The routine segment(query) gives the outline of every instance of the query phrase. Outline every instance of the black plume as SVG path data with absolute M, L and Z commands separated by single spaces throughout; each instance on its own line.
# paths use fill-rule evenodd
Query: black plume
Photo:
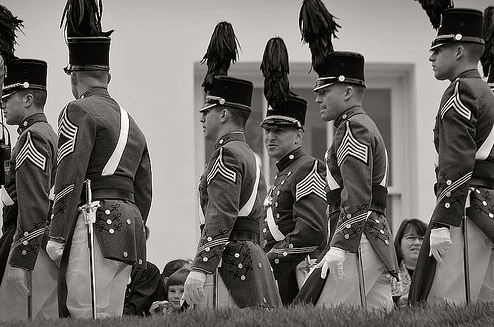
M 441 17 L 442 14 L 446 9 L 454 7 L 454 4 L 452 0 L 414 0 L 418 1 L 426 12 L 434 29 L 438 29 L 440 27 Z
M 494 82 L 494 44 L 494 6 L 490 6 L 485 9 L 483 19 L 483 37 L 485 42 L 485 46 L 484 51 L 480 59 L 482 65 L 483 73 L 485 77 L 489 76 L 489 82 Z
M 15 57 L 14 52 L 14 47 L 16 43 L 17 45 L 15 31 L 20 30 L 23 26 L 23 21 L 19 19 L 15 16 L 4 6 L 0 4 L 0 54 L 4 59 L 5 62 L 7 62 Z
M 103 32 L 101 27 L 102 7 L 102 0 L 68 0 L 64 8 L 60 28 L 65 24 L 64 28 L 66 32 L 66 37 L 79 37 L 102 36 L 110 36 L 113 31 Z
M 325 62 L 325 60 L 328 54 L 334 51 L 332 41 L 332 37 L 337 38 L 336 33 L 341 26 L 334 21 L 334 16 L 330 14 L 321 0 L 304 0 L 299 15 L 299 26 L 302 36 L 302 41 L 309 44 L 312 56 L 312 66 L 315 71 L 319 73 L 320 69 Z
M 260 68 L 264 77 L 264 94 L 269 105 L 275 108 L 278 108 L 286 103 L 289 92 L 289 81 L 288 77 L 289 71 L 289 64 L 288 53 L 283 39 L 276 37 L 271 39 L 267 42 Z
M 235 35 L 232 25 L 228 22 L 223 21 L 217 24 L 212 35 L 206 52 L 201 63 L 207 62 L 208 69 L 202 85 L 207 94 L 210 90 L 215 76 L 221 75 L 225 76 L 228 75 L 228 71 L 231 63 L 235 63 L 238 57 L 238 52 L 239 42 Z

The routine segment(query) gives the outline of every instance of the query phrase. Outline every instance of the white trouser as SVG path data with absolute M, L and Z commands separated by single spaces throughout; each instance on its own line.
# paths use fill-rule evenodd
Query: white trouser
M 383 262 L 368 240 L 363 234 L 360 243 L 363 263 L 364 279 L 367 309 L 381 309 L 392 310 L 394 305 L 391 293 L 391 281 L 387 274 L 387 270 Z M 358 262 L 356 253 L 347 253 L 343 269 L 345 278 L 337 282 L 328 274 L 327 279 L 322 292 L 315 306 L 324 307 L 335 306 L 341 304 L 356 306 L 361 306 L 358 270 Z
M 73 236 L 66 276 L 68 294 L 67 295 L 67 306 L 72 318 L 92 318 L 92 304 L 91 300 L 89 256 L 87 227 L 84 221 L 82 213 L 78 217 Z M 122 316 L 123 310 L 125 293 L 126 287 L 129 281 L 132 266 L 122 262 L 106 259 L 103 257 L 99 243 L 94 236 L 94 248 L 95 256 L 94 260 L 95 268 L 96 292 L 96 312 L 98 318 L 115 317 Z
M 45 250 L 41 249 L 38 254 L 34 268 L 32 271 L 32 319 L 58 319 L 57 285 L 58 271 L 57 265 L 49 258 Z M 28 300 L 27 293 L 20 293 L 13 283 L 7 279 L 8 271 L 11 267 L 8 263 L 6 268 L 0 288 L 0 321 L 19 320 L 27 320 L 28 316 Z M 28 286 L 27 279 L 24 284 Z
M 215 308 L 238 308 L 235 302 L 227 288 L 220 274 L 217 271 L 215 275 L 208 274 L 204 285 L 204 289 L 206 297 L 204 301 L 198 304 L 193 306 L 198 309 Z M 216 283 L 214 283 L 214 278 L 216 278 Z M 216 290 L 214 290 L 214 285 L 216 285 Z M 215 302 L 216 297 L 216 304 Z M 213 294 L 216 293 L 216 295 Z
M 446 302 L 458 304 L 466 302 L 465 291 L 463 249 L 464 249 L 462 228 L 461 227 L 450 227 L 451 237 L 452 244 L 443 259 L 443 263 L 437 263 L 437 267 L 429 295 L 427 301 L 429 303 L 441 303 Z M 493 250 L 493 244 L 477 226 L 468 218 L 467 225 L 469 258 L 470 290 L 471 300 L 482 299 L 494 299 Z

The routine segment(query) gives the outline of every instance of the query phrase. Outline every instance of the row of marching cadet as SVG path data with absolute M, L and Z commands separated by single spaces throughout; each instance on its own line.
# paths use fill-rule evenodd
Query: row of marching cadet
M 283 40 L 276 36 L 267 42 L 261 65 L 268 109 L 260 127 L 268 155 L 276 161 L 277 173 L 268 190 L 258 155 L 251 150 L 245 139 L 245 126 L 251 112 L 252 82 L 228 75 L 230 64 L 238 59 L 237 40 L 231 23 L 221 21 L 213 32 L 204 60 L 209 68 L 204 79 L 205 103 L 199 110 L 204 138 L 216 144 L 199 183 L 201 235 L 193 259 L 172 275 L 163 280 L 158 268 L 146 259 L 147 222 L 152 196 L 151 166 L 146 138 L 131 116 L 108 94 L 110 34 L 101 29 L 101 2 L 68 0 L 63 12 L 70 63 L 65 67 L 75 99 L 60 112 L 57 135 L 48 123 L 43 110 L 46 99 L 46 61 L 14 57 L 15 32 L 23 23 L 4 6 L 0 6 L 1 47 L 3 64 L 2 110 L 6 125 L 18 126 L 18 139 L 9 156 L 9 137 L 3 133 L 5 171 L 2 190 L 3 232 L 0 244 L 0 320 L 55 318 L 59 317 L 94 318 L 175 313 L 186 310 L 227 307 L 238 308 L 259 307 L 270 308 L 302 303 L 322 307 L 345 305 L 388 311 L 402 305 L 447 303 L 460 304 L 492 298 L 492 272 L 494 175 L 494 151 L 494 43 L 493 6 L 481 11 L 453 7 L 452 1 L 420 1 L 438 35 L 432 42 L 429 59 L 435 78 L 452 82 L 442 96 L 434 128 L 434 144 L 438 155 L 435 190 L 436 204 L 428 225 L 417 219 L 405 219 L 393 236 L 386 215 L 388 156 L 380 131 L 361 105 L 365 95 L 364 56 L 360 53 L 334 50 L 331 40 L 341 27 L 320 0 L 303 0 L 299 21 L 303 41 L 309 44 L 312 68 L 318 75 L 313 89 L 321 120 L 334 123 L 335 135 L 322 161 L 302 150 L 307 102 L 290 89 L 288 53 Z M 476 67 L 481 63 L 486 83 Z

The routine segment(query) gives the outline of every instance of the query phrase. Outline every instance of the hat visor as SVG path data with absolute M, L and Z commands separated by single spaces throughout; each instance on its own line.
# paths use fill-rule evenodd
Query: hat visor
M 328 83 L 320 85 L 315 86 L 315 89 L 314 87 L 313 92 L 316 92 L 322 89 L 330 86 L 336 83 L 334 82 L 330 82 L 332 83 Z
M 218 105 L 217 103 L 209 103 L 207 104 L 200 109 L 199 112 L 201 112 L 202 114 L 202 112 Z
M 301 128 L 298 124 L 293 122 L 294 121 L 285 120 L 281 118 L 275 118 L 277 119 L 269 118 L 264 119 L 259 127 L 265 128 L 268 127 L 275 127 L 277 126 L 282 127 L 286 127 Z

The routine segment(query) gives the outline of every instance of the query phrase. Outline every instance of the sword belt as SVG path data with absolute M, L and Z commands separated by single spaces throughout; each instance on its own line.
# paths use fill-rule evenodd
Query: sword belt
M 108 176 L 98 176 L 88 177 L 91 181 L 92 193 L 93 201 L 97 200 L 110 199 L 126 200 L 134 202 L 133 181 L 131 179 L 120 176 L 110 175 Z M 86 202 L 84 190 L 81 195 L 81 202 Z

